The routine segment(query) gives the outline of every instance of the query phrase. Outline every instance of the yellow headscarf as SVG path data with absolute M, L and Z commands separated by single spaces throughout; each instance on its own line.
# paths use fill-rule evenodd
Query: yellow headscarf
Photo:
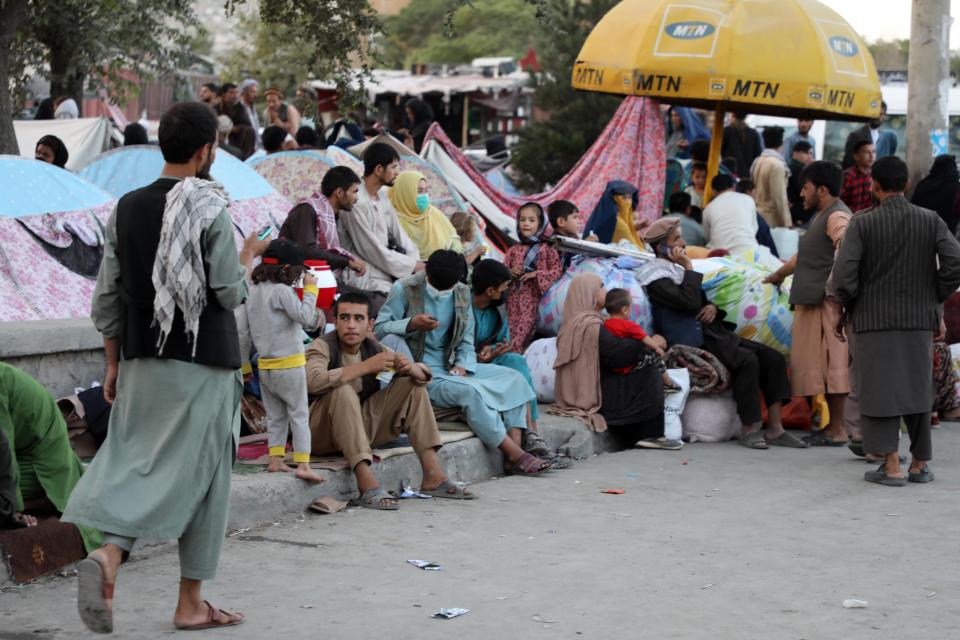
M 388 192 L 388 196 L 398 215 L 400 225 L 410 238 L 419 248 L 421 260 L 426 260 L 435 251 L 442 249 L 450 249 L 463 253 L 463 247 L 455 228 L 446 216 L 432 204 L 421 214 L 416 204 L 419 182 L 425 178 L 420 172 L 414 171 L 401 172 Z
M 636 224 L 634 221 L 634 212 L 632 204 L 632 196 L 617 194 L 613 196 L 618 210 L 618 216 L 612 242 L 616 244 L 621 240 L 627 240 L 641 249 L 645 249 L 645 245 L 638 235 L 636 229 Z

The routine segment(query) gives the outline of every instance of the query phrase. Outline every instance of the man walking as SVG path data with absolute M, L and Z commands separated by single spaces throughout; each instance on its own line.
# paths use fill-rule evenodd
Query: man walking
M 105 249 L 92 304 L 93 322 L 103 335 L 107 366 L 104 384 L 105 399 L 113 404 L 107 439 L 73 493 L 62 519 L 103 530 L 105 543 L 80 563 L 78 606 L 83 623 L 94 632 L 112 633 L 112 597 L 118 570 L 138 538 L 179 539 L 181 573 L 180 594 L 173 621 L 178 629 L 192 630 L 239 624 L 245 616 L 212 606 L 201 595 L 202 581 L 215 577 L 227 522 L 231 471 L 239 433 L 241 388 L 239 337 L 233 311 L 246 299 L 248 288 L 245 266 L 266 247 L 253 236 L 247 239 L 238 261 L 227 197 L 208 177 L 217 147 L 217 120 L 210 108 L 198 101 L 175 104 L 162 118 L 159 129 L 160 146 L 166 163 L 158 180 L 121 198 L 108 222 Z
M 932 458 L 930 415 L 932 400 L 932 342 L 941 322 L 942 304 L 960 285 L 960 245 L 936 213 L 910 204 L 903 195 L 909 183 L 906 163 L 894 156 L 880 159 L 873 165 L 873 190 L 879 204 L 864 215 L 854 216 L 847 229 L 833 271 L 833 283 L 841 303 L 851 315 L 856 339 L 853 346 L 865 451 L 884 455 L 884 461 L 877 470 L 865 473 L 866 481 L 899 487 L 908 482 L 926 483 L 935 479 L 928 463 Z M 911 443 L 912 460 L 907 475 L 901 471 L 898 454 L 901 419 L 906 424 Z
M 778 126 L 764 128 L 762 135 L 765 148 L 753 164 L 750 173 L 756 185 L 755 199 L 758 211 L 771 227 L 792 227 L 792 218 L 787 196 L 788 182 L 788 168 L 781 156 L 784 130 Z
M 896 134 L 890 130 L 880 130 L 886 118 L 887 107 L 886 103 L 882 101 L 880 117 L 853 131 L 849 134 L 845 143 L 845 152 L 842 165 L 845 170 L 855 164 L 854 156 L 859 142 L 868 142 L 874 146 L 877 159 L 884 157 L 895 155 L 898 147 L 898 140 Z

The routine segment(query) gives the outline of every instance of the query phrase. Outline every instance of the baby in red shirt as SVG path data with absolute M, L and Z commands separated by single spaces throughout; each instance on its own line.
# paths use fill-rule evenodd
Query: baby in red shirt
M 657 367 L 661 372 L 665 390 L 670 391 L 679 389 L 678 385 L 672 380 L 667 372 L 664 360 L 667 344 L 665 339 L 659 335 L 649 336 L 640 325 L 630 320 L 630 315 L 632 304 L 632 296 L 628 290 L 620 288 L 614 288 L 607 292 L 605 300 L 605 308 L 609 317 L 604 324 L 605 328 L 616 336 L 623 338 L 633 338 L 642 342 L 648 350 L 643 359 L 634 366 L 615 370 L 619 374 L 626 375 L 636 368 L 652 365 Z

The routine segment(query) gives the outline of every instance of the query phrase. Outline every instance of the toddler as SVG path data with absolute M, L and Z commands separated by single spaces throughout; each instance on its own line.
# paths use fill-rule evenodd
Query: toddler
M 630 314 L 632 303 L 632 297 L 628 290 L 615 288 L 607 292 L 605 300 L 605 308 L 609 316 L 604 325 L 606 329 L 616 336 L 623 338 L 633 338 L 641 341 L 648 349 L 644 356 L 643 360 L 633 367 L 626 367 L 615 372 L 627 376 L 633 369 L 653 365 L 661 371 L 665 391 L 674 391 L 679 390 L 678 385 L 672 380 L 667 372 L 664 360 L 667 343 L 661 335 L 648 336 L 640 325 L 630 320 Z
M 273 240 L 264 253 L 261 264 L 254 269 L 251 277 L 253 284 L 247 301 L 243 307 L 250 340 L 259 355 L 258 364 L 262 399 L 267 414 L 270 463 L 267 470 L 271 472 L 290 472 L 285 460 L 288 433 L 292 431 L 294 448 L 293 459 L 297 466 L 296 477 L 314 483 L 324 482 L 324 478 L 310 468 L 311 443 L 303 337 L 301 327 L 313 331 L 324 324 L 324 314 L 316 308 L 317 289 L 315 277 L 304 269 L 302 250 L 288 240 Z M 293 286 L 303 276 L 303 299 L 299 301 Z

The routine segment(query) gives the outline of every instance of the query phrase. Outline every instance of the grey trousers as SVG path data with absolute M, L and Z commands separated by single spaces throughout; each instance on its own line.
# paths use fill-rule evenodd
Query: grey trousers
M 914 458 L 921 461 L 930 461 L 932 457 L 932 446 L 930 420 L 931 416 L 930 412 L 916 414 L 888 417 L 874 417 L 861 415 L 861 425 L 863 430 L 864 450 L 870 453 L 885 454 L 894 453 L 899 450 L 899 441 L 901 418 L 906 425 L 911 444 L 910 451 Z
M 260 369 L 261 394 L 268 421 L 268 443 L 271 456 L 284 456 L 288 433 L 293 432 L 294 462 L 308 462 L 311 450 L 311 434 L 309 424 L 309 417 L 306 374 L 304 366 L 290 369 Z
M 210 580 L 215 579 L 222 549 L 229 511 L 231 478 L 234 454 L 234 443 L 232 434 L 225 440 L 227 449 L 221 457 L 221 461 L 214 474 L 208 492 L 178 541 L 179 557 L 182 577 L 195 580 Z M 102 544 L 113 544 L 130 554 L 133 548 L 136 538 L 104 532 Z

